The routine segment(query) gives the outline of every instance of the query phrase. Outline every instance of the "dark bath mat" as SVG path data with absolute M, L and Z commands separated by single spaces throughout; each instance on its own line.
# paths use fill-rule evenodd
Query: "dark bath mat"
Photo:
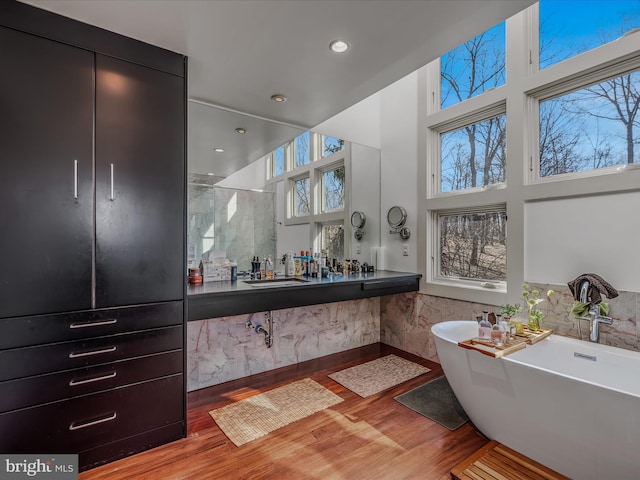
M 469 418 L 455 396 L 445 376 L 442 376 L 410 391 L 394 397 L 395 400 L 407 407 L 453 431 L 461 426 L 469 420 Z

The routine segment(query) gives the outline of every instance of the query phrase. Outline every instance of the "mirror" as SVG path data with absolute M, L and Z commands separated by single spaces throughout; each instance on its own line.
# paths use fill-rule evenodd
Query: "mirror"
M 286 189 L 283 181 L 265 182 L 266 164 L 261 159 L 267 154 L 301 134 L 304 130 L 280 123 L 220 108 L 196 99 L 190 99 L 188 103 L 188 260 L 192 266 L 197 266 L 202 254 L 210 249 L 224 251 L 230 261 L 237 261 L 239 272 L 249 270 L 253 256 L 271 256 L 277 271 L 281 266 L 280 257 L 290 251 L 308 250 L 313 243 L 314 233 L 309 224 L 286 226 L 284 220 Z M 348 207 L 354 214 L 348 214 L 344 227 L 345 257 L 359 260 L 362 264 L 370 259 L 371 248 L 380 246 L 380 152 L 376 149 L 351 143 L 351 161 L 352 187 Z M 356 237 L 357 244 L 347 240 L 360 229 L 360 238 Z M 366 238 L 361 241 L 365 221 L 368 225 Z M 360 227 L 350 226 L 350 222 L 357 222 Z M 238 128 L 244 129 L 246 133 L 237 133 Z M 222 148 L 224 152 L 216 152 L 214 148 Z
M 409 228 L 404 226 L 406 222 L 407 216 L 407 212 L 403 207 L 399 206 L 392 206 L 389 210 L 387 214 L 387 220 L 389 225 L 393 230 L 390 231 L 391 234 L 399 233 L 401 238 L 405 240 L 409 239 L 411 233 Z
M 354 211 L 351 216 L 351 224 L 354 229 L 354 237 L 357 240 L 361 240 L 364 234 L 363 228 L 366 222 L 366 216 L 363 212 L 359 211 Z

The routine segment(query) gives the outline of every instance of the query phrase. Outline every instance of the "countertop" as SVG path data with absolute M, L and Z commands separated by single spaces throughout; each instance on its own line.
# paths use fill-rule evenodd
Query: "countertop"
M 207 282 L 201 285 L 188 285 L 188 320 L 190 321 L 301 306 L 349 300 L 414 291 L 418 291 L 421 275 L 416 273 L 385 271 L 379 271 L 374 273 L 363 273 L 344 275 L 336 275 L 328 278 L 298 277 L 308 281 L 293 285 L 252 286 L 239 277 L 237 281 L 223 281 Z

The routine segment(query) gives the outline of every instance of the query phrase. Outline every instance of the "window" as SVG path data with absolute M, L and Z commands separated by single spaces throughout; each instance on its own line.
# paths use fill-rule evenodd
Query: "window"
M 276 176 L 280 175 L 285 172 L 285 145 L 282 145 L 275 150 L 272 155 L 272 166 L 273 164 L 272 176 Z
M 322 224 L 321 229 L 321 233 L 320 248 L 322 253 L 326 254 L 328 258 L 344 259 L 344 228 L 342 223 L 338 224 Z
M 424 267 L 427 294 L 491 304 L 518 302 L 520 286 L 530 271 L 540 277 L 540 261 L 553 241 L 542 243 L 539 238 L 553 235 L 539 219 L 527 214 L 542 205 L 561 210 L 566 199 L 572 206 L 596 197 L 604 200 L 611 192 L 640 190 L 640 1 L 583 1 L 577 10 L 575 2 L 542 0 L 507 21 L 503 34 L 493 28 L 426 66 L 420 73 L 425 85 L 418 107 L 423 119 L 420 128 L 426 141 L 418 147 L 427 159 L 420 172 L 419 210 L 425 213 L 424 231 L 427 251 Z M 581 219 L 570 218 L 553 223 L 560 239 L 568 243 Z M 506 236 L 507 211 L 512 222 Z M 570 57 L 558 67 L 546 68 Z
M 341 166 L 322 172 L 321 181 L 321 211 L 324 213 L 344 209 L 345 166 L 341 164 Z
M 441 87 L 440 91 L 441 105 L 443 109 L 478 95 L 485 91 L 502 85 L 505 81 L 505 22 L 502 23 L 481 34 L 441 57 Z
M 636 71 L 540 103 L 539 170 L 540 177 L 579 172 L 638 162 L 640 157 L 640 71 Z
M 475 281 L 506 282 L 506 213 L 503 207 L 498 207 L 496 211 L 486 208 L 482 211 L 468 212 L 441 213 L 437 215 L 438 233 L 440 243 L 438 277 Z
M 294 157 L 295 162 L 294 163 L 295 167 L 303 166 L 309 164 L 311 157 L 311 147 L 310 143 L 311 137 L 310 132 L 307 131 L 295 138 L 293 143 Z
M 579 6 L 574 2 L 563 0 L 541 0 L 539 21 L 540 35 L 540 70 L 544 68 L 612 41 L 623 35 L 631 30 L 640 26 L 640 2 L 625 0 L 591 0 L 587 2 L 580 2 Z
M 309 177 L 305 177 L 293 181 L 293 216 L 298 217 L 309 215 L 311 213 L 310 194 L 310 181 Z
M 485 186 L 505 181 L 505 171 L 506 115 L 500 115 L 441 135 L 441 178 L 440 187 L 442 192 L 448 192 Z
M 331 155 L 340 151 L 344 148 L 344 140 L 328 136 L 322 135 L 321 138 L 322 139 L 321 143 L 322 147 L 321 158 Z

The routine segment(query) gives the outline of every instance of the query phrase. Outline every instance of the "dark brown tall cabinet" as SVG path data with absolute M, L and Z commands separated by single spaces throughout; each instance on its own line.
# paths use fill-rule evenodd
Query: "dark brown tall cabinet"
M 84 469 L 185 436 L 184 328 L 185 268 L 185 57 L 18 3 L 0 3 L 0 225 L 0 453 L 78 453 Z

